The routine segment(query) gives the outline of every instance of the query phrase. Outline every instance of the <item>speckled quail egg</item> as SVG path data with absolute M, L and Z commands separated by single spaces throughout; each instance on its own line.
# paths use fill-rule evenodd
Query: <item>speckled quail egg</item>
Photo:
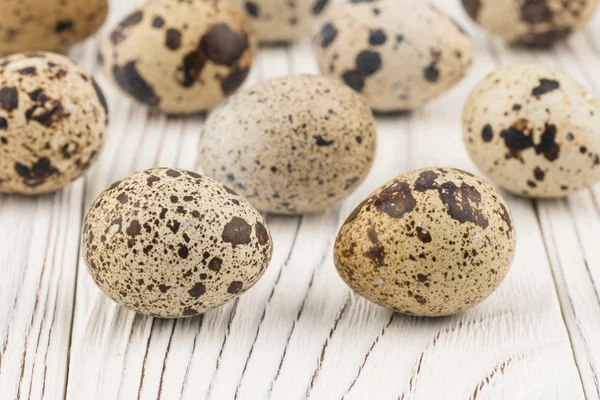
M 208 0 L 182 1 L 176 0 L 152 0 L 125 17 L 105 39 L 101 46 L 101 55 L 106 73 L 119 88 L 137 101 L 171 114 L 185 114 L 202 112 L 217 105 L 242 85 L 250 70 L 256 50 L 256 43 L 249 24 L 242 11 L 229 0 Z
M 475 163 L 489 178 L 504 188 L 516 194 L 530 197 L 549 198 L 560 197 L 592 185 L 600 180 L 600 105 L 590 94 L 569 76 L 553 68 L 537 64 L 519 64 L 502 68 L 494 72 L 481 81 L 472 92 L 464 108 L 463 121 L 463 135 L 468 152 Z
M 472 45 L 470 39 L 455 21 L 425 1 L 419 0 L 373 0 L 335 4 L 315 38 L 318 60 L 322 72 L 341 80 L 365 97 L 368 103 L 375 111 L 386 112 L 414 109 L 437 97 L 458 83 L 469 69 L 472 63 Z
M 80 176 L 96 159 L 104 143 L 107 125 L 108 111 L 105 99 L 100 88 L 89 73 L 67 57 L 52 53 L 23 53 L 0 58 L 0 193 L 40 194 L 54 191 L 63 187 Z
M 467 172 L 448 168 L 428 168 L 407 173 L 383 185 L 357 207 L 346 220 L 337 237 L 334 253 L 336 267 L 342 279 L 360 295 L 375 303 L 401 313 L 419 316 L 440 316 L 451 315 L 474 306 L 489 296 L 500 284 L 508 272 L 513 259 L 516 244 L 512 218 L 504 200 L 487 182 Z
M 263 82 L 232 97 L 208 118 L 200 145 L 199 165 L 209 175 L 235 188 L 261 211 L 282 214 L 295 214 L 321 211 L 341 201 L 356 189 L 369 172 L 375 155 L 376 141 L 376 128 L 370 109 L 358 95 L 341 83 L 328 77 L 312 75 L 294 75 Z
M 600 0 L 461 0 L 469 16 L 487 30 L 502 37 L 509 42 L 533 46 L 546 47 L 567 36 L 572 32 L 582 29 L 593 15 Z
M 175 318 L 193 316 L 218 307 L 238 297 L 254 285 L 266 270 L 272 254 L 272 240 L 264 219 L 247 201 L 225 186 L 207 177 L 186 170 L 159 168 L 137 172 L 113 184 L 96 199 L 85 218 L 82 239 L 84 257 L 90 273 L 97 284 L 108 296 L 120 304 L 141 314 L 167 318 Z
M 235 0 L 236 3 L 244 9 L 253 27 L 255 33 L 259 41 L 272 43 L 293 41 L 310 32 L 313 25 L 324 12 L 331 1 L 327 0 Z
M 51 51 L 58 51 L 76 43 L 91 35 L 104 23 L 108 12 L 108 0 L 12 0 L 0 0 L 0 13 L 1 17 L 0 30 L 0 52 L 9 53 L 38 50 Z

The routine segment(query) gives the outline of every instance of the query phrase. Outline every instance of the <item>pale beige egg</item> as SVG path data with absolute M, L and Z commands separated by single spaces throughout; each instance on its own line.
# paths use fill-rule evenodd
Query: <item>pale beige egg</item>
M 500 194 L 482 179 L 463 171 L 447 168 L 426 168 L 402 175 L 379 188 L 356 208 L 347 219 L 337 237 L 334 253 L 336 267 L 342 279 L 360 295 L 375 303 L 401 313 L 419 316 L 446 316 L 471 308 L 485 299 L 500 285 L 510 268 L 515 252 L 515 234 L 512 216 Z
M 339 79 L 362 95 L 374 111 L 384 112 L 415 109 L 438 97 L 458 83 L 471 67 L 473 52 L 471 40 L 457 23 L 444 13 L 425 1 L 417 0 L 375 0 L 373 1 L 345 2 L 334 5 L 315 37 L 315 46 L 319 64 L 322 73 Z
M 592 17 L 599 4 L 599 0 L 548 0 L 534 1 L 512 0 L 462 0 L 462 4 L 469 16 L 485 29 L 492 33 L 500 36 L 509 42 L 520 44 L 545 47 L 550 46 L 574 32 L 582 29 Z
M 340 202 L 352 193 L 364 179 L 370 170 L 376 151 L 376 125 L 370 109 L 358 95 L 341 83 L 328 77 L 313 75 L 292 75 L 263 82 L 238 93 L 211 114 L 207 122 L 200 142 L 199 165 L 207 174 L 231 186 L 262 211 L 280 214 L 297 214 L 321 211 Z
M 230 189 L 211 179 L 189 171 L 178 169 L 158 168 L 137 172 L 113 184 L 100 195 L 91 206 L 85 219 L 82 238 L 83 254 L 90 273 L 97 284 L 107 295 L 120 304 L 141 314 L 167 318 L 189 317 L 208 311 L 235 299 L 254 285 L 268 267 L 272 253 L 272 240 L 264 219 L 249 203 Z
M 463 116 L 463 137 L 469 154 L 481 171 L 493 181 L 507 190 L 522 196 L 541 198 L 553 198 L 565 196 L 600 181 L 600 106 L 593 96 L 569 76 L 559 70 L 539 64 L 518 64 L 502 68 L 485 77 L 474 89 L 464 107 Z
M 105 141 L 108 119 L 108 108 L 101 90 L 90 73 L 65 56 L 52 53 L 37 52 L 16 54 L 0 59 L 0 192 L 8 193 L 37 194 L 51 192 L 64 187 L 82 175 L 97 159 Z
M 328 0 L 234 0 L 245 12 L 252 26 L 258 40 L 262 42 L 271 43 L 289 42 L 310 34 L 314 25 L 333 1 Z
M 124 18 L 104 40 L 101 46 L 101 52 L 105 73 L 120 90 L 139 102 L 170 114 L 186 114 L 203 112 L 219 104 L 241 86 L 250 71 L 256 50 L 256 43 L 249 24 L 243 12 L 229 0 L 214 1 L 210 0 L 182 1 L 174 0 L 150 0 Z
M 108 0 L 11 0 L 0 0 L 0 52 L 9 53 L 28 51 L 57 51 L 62 50 L 84 39 L 94 33 L 104 22 L 108 13 Z

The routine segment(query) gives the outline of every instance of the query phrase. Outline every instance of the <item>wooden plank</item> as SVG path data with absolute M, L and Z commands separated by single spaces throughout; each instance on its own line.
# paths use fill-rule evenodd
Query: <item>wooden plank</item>
M 272 288 L 280 278 L 280 270 L 284 265 L 291 249 L 295 245 L 299 218 L 286 218 L 283 222 L 268 216 L 267 221 L 277 242 L 271 266 L 255 287 L 235 303 L 226 321 L 218 327 L 207 327 L 203 328 L 203 334 L 210 343 L 214 340 L 215 328 L 218 328 L 217 343 L 211 347 L 210 352 L 217 350 L 211 358 L 207 359 L 204 350 L 200 349 L 195 352 L 186 375 L 195 379 L 188 379 L 181 392 L 182 398 L 196 398 L 200 397 L 227 398 L 226 393 L 233 395 L 239 378 L 243 373 L 246 358 L 252 350 L 255 336 L 259 326 L 264 317 L 264 310 L 271 296 Z M 289 54 L 286 48 L 270 48 L 264 50 L 258 59 L 255 74 L 248 84 L 259 80 L 289 74 Z M 173 359 L 173 364 L 177 364 L 179 360 Z
M 600 351 L 600 344 L 596 339 L 600 334 L 600 325 L 596 316 L 600 313 L 600 304 L 598 296 L 598 280 L 594 280 L 594 276 L 599 279 L 597 252 L 595 244 L 590 242 L 591 235 L 598 234 L 599 217 L 596 199 L 597 188 L 570 195 L 566 200 L 542 201 L 534 202 L 541 225 L 561 305 L 563 317 L 569 332 L 575 357 L 587 398 L 600 398 L 599 372 L 600 362 L 597 355 Z M 549 51 L 513 51 L 497 45 L 497 54 L 502 63 L 523 62 L 539 62 L 559 68 L 572 76 L 593 92 L 598 98 L 600 85 L 595 72 L 600 64 L 600 53 L 594 47 L 594 31 L 597 35 L 600 28 L 600 17 L 596 16 L 587 32 L 575 34 L 566 42 Z
M 268 284 L 278 277 L 276 268 L 270 269 L 256 286 L 244 296 L 244 301 L 227 305 L 197 318 L 180 321 L 164 321 L 135 315 L 118 307 L 104 296 L 91 280 L 81 259 L 79 267 L 81 276 L 78 286 L 68 393 L 69 398 L 77 399 L 84 395 L 99 398 L 146 398 L 165 397 L 203 398 L 213 392 L 213 381 L 221 379 L 221 365 L 233 365 L 222 358 L 229 356 L 229 335 L 233 330 L 238 335 L 256 331 L 269 291 Z M 133 171 L 154 166 L 174 166 L 196 170 L 197 145 L 204 118 L 168 118 L 159 114 L 149 115 L 143 107 L 132 104 L 109 87 L 111 107 L 121 112 L 112 128 L 110 142 L 100 162 L 106 168 L 99 168 L 84 202 L 87 208 L 96 196 L 113 181 Z M 263 51 L 246 85 L 250 85 L 257 80 L 289 73 L 288 52 L 284 49 L 274 48 Z M 282 264 L 287 253 L 285 236 L 289 233 L 289 246 L 293 242 L 296 223 L 269 221 L 273 234 L 280 238 L 274 256 L 274 263 Z M 92 380 L 98 384 L 92 389 L 87 383 Z M 242 373 L 243 362 L 235 364 Z M 245 345 L 234 340 L 235 347 Z M 98 77 L 101 82 L 108 86 L 103 77 Z M 245 346 L 250 350 L 251 340 Z M 133 155 L 126 158 L 122 154 Z
M 0 259 L 0 268 L 3 272 L 3 278 L 0 283 L 0 338 L 2 344 L 0 359 L 0 392 L 4 398 L 41 398 L 43 394 L 52 397 L 62 397 L 65 385 L 59 384 L 66 379 L 66 363 L 69 344 L 77 254 L 69 250 L 78 246 L 79 227 L 81 219 L 81 203 L 82 181 L 70 188 L 54 194 L 35 198 L 25 198 L 18 196 L 3 196 L 0 214 L 3 229 L 0 230 L 0 242 L 3 250 Z
M 0 195 L 0 269 L 2 275 L 0 289 L 0 398 L 59 398 L 64 397 L 68 366 L 67 362 L 70 342 L 76 272 L 79 244 L 79 234 L 82 217 L 82 201 L 85 184 L 84 179 L 80 179 L 60 192 L 37 197 L 28 197 L 13 195 Z M 69 54 L 87 69 L 96 66 L 96 39 L 90 39 L 84 44 L 75 47 Z
M 567 199 L 558 201 L 539 201 L 537 207 L 553 269 L 559 295 L 561 299 L 563 314 L 569 330 L 577 362 L 587 398 L 600 398 L 600 343 L 597 339 L 600 335 L 600 321 L 597 316 L 600 315 L 600 261 L 596 238 L 600 236 L 600 211 L 598 197 L 600 187 L 597 187 L 571 195 Z M 556 67 L 568 73 L 580 82 L 598 98 L 600 98 L 600 80 L 597 73 L 600 62 L 600 51 L 596 39 L 600 30 L 600 16 L 596 15 L 587 32 L 579 33 L 551 53 L 538 52 L 536 56 L 539 61 Z
M 535 214 L 529 202 L 508 196 L 516 221 L 519 232 L 519 252 L 511 273 L 498 292 L 477 308 L 458 316 L 442 320 L 420 320 L 395 316 L 389 326 L 373 339 L 373 348 L 362 366 L 362 372 L 349 388 L 347 398 L 364 398 L 374 391 L 374 381 L 381 397 L 420 398 L 434 398 L 443 392 L 447 398 L 461 398 L 481 396 L 492 398 L 537 397 L 542 393 L 540 385 L 531 385 L 526 382 L 545 382 L 549 397 L 582 398 L 583 394 L 566 331 L 559 311 L 559 307 Z M 456 104 L 463 104 L 468 91 L 481 78 L 495 66 L 483 32 L 470 29 L 477 46 L 477 59 L 473 73 L 457 88 L 448 95 L 413 115 L 408 126 L 412 153 L 411 168 L 435 165 L 453 166 L 474 171 L 461 143 L 460 130 L 460 113 L 456 109 Z M 342 362 L 331 358 L 328 377 L 322 371 L 321 376 L 324 380 L 321 391 L 312 393 L 318 398 L 338 397 L 340 389 L 327 384 L 342 375 Z M 472 27 L 460 11 L 446 2 L 438 1 L 439 5 L 454 14 L 465 26 Z M 340 338 L 346 342 L 338 347 L 339 351 L 354 345 L 350 338 Z M 468 368 L 452 368 L 456 365 L 469 366 Z M 400 344 L 396 343 L 400 336 L 404 341 Z

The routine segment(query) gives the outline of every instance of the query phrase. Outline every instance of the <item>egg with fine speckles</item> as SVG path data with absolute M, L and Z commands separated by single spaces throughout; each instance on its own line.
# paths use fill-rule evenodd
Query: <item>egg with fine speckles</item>
M 137 172 L 113 184 L 93 202 L 85 219 L 82 237 L 83 255 L 89 271 L 97 285 L 111 298 L 120 304 L 141 314 L 165 318 L 188 317 L 203 313 L 233 300 L 252 287 L 265 272 L 272 256 L 272 239 L 264 219 L 247 201 L 225 186 L 209 178 L 189 171 L 178 169 L 157 168 Z
M 485 299 L 499 286 L 509 271 L 515 252 L 515 235 L 513 219 L 506 203 L 497 191 L 482 179 L 464 171 L 447 168 L 426 168 L 402 175 L 379 188 L 353 211 L 342 226 L 337 238 L 334 251 L 335 265 L 342 279 L 358 294 L 375 303 L 401 313 L 418 316 L 446 316 L 471 308 Z
M 251 68 L 256 50 L 256 42 L 247 19 L 240 9 L 229 0 L 214 1 L 210 0 L 150 0 L 124 18 L 102 42 L 100 53 L 106 74 L 120 90 L 139 102 L 169 114 L 189 114 L 203 112 L 219 104 L 243 84 Z
M 518 64 L 502 68 L 485 77 L 473 90 L 463 110 L 463 135 L 468 153 L 481 171 L 493 181 L 512 193 L 527 197 L 542 198 L 554 198 L 561 197 L 590 186 L 600 181 L 600 105 L 593 96 L 569 76 L 559 70 L 539 64 Z
M 108 110 L 104 95 L 90 73 L 67 57 L 52 53 L 37 52 L 15 54 L 0 59 L 0 192 L 34 195 L 51 192 L 64 187 L 79 177 L 96 161 L 104 144 L 108 120 Z
M 245 197 L 261 211 L 279 214 L 301 214 L 321 211 L 340 202 L 352 193 L 368 174 L 374 159 L 376 147 L 376 131 L 375 122 L 370 109 L 358 95 L 341 83 L 328 77 L 313 75 L 293 75 L 266 81 L 238 93 L 210 115 L 200 142 L 199 167 L 209 175 L 229 185 Z
M 287 42 L 295 40 L 307 34 L 309 34 L 313 25 L 322 14 L 326 11 L 327 7 L 332 1 L 328 0 L 297 0 L 293 1 L 285 0 L 234 0 L 238 5 L 243 8 L 251 23 L 258 40 L 262 42 L 270 43 Z
M 599 0 L 501 0 L 462 0 L 462 4 L 469 16 L 486 30 L 502 37 L 509 42 L 528 46 L 547 47 L 575 32 L 582 29 L 592 17 L 599 4 Z
M 12 0 L 0 0 L 0 13 L 2 20 L 0 27 L 0 52 L 7 53 L 30 51 L 58 51 L 66 48 L 84 39 L 95 32 L 104 22 L 108 13 L 108 0 Z
M 436 98 L 457 84 L 471 67 L 473 52 L 471 40 L 456 22 L 425 0 L 375 0 L 335 3 L 315 37 L 315 45 L 321 73 L 336 77 L 361 94 L 375 111 L 386 112 L 413 110 Z

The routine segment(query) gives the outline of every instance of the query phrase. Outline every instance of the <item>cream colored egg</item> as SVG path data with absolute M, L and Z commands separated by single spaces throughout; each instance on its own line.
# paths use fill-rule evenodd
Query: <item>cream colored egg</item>
M 126 16 L 105 39 L 100 47 L 105 73 L 122 91 L 137 101 L 171 114 L 185 114 L 202 112 L 217 105 L 241 86 L 250 71 L 257 45 L 246 17 L 230 0 L 209 0 L 181 1 L 175 0 L 151 0 Z
M 107 295 L 120 304 L 141 314 L 167 318 L 175 318 L 193 316 L 215 308 L 237 298 L 255 284 L 268 266 L 272 253 L 272 240 L 264 219 L 249 203 L 230 189 L 211 179 L 185 170 L 160 168 L 137 172 L 113 184 L 96 199 L 85 218 L 82 238 L 83 254 L 90 273 L 97 284 Z
M 469 70 L 472 63 L 473 50 L 471 41 L 458 24 L 445 14 L 425 1 L 417 0 L 376 0 L 372 1 L 346 2 L 334 5 L 315 38 L 318 60 L 322 73 L 335 77 L 343 81 L 364 97 L 373 110 L 383 112 L 415 109 L 434 99 L 457 84 Z
M 470 17 L 491 33 L 501 36 L 509 42 L 533 46 L 540 46 L 544 47 L 552 45 L 557 41 L 566 37 L 571 33 L 582 29 L 592 17 L 599 4 L 599 0 L 539 0 L 535 1 L 511 0 L 462 0 L 463 5 Z
M 375 156 L 376 142 L 375 122 L 369 108 L 360 97 L 344 85 L 328 77 L 312 75 L 293 75 L 264 82 L 236 94 L 210 116 L 206 123 L 200 145 L 199 166 L 209 175 L 229 185 L 238 191 L 261 211 L 282 214 L 297 214 L 321 211 L 341 201 L 353 192 L 368 174 Z
M 500 284 L 508 272 L 513 259 L 515 248 L 515 236 L 513 220 L 504 200 L 487 182 L 467 172 L 446 168 L 427 168 L 405 174 L 380 187 L 354 210 L 341 228 L 336 241 L 334 253 L 336 267 L 342 279 L 360 295 L 373 302 L 401 313 L 420 316 L 440 316 L 451 315 L 474 306 L 489 296 Z
M 8 193 L 37 194 L 52 192 L 65 186 L 83 174 L 86 169 L 95 162 L 104 143 L 108 119 L 108 110 L 102 91 L 88 72 L 67 57 L 57 54 L 40 52 L 16 54 L 0 59 L 0 192 Z
M 314 24 L 325 11 L 332 0 L 234 0 L 245 12 L 251 23 L 258 40 L 262 42 L 273 43 L 293 41 L 309 34 Z
M 502 68 L 489 75 L 476 86 L 464 107 L 463 118 L 463 136 L 469 154 L 481 171 L 497 184 L 518 195 L 542 198 L 552 198 L 564 196 L 600 181 L 600 105 L 587 91 L 570 77 L 556 69 L 538 64 L 519 64 Z
M 0 52 L 9 53 L 28 51 L 59 51 L 80 41 L 94 33 L 105 21 L 108 11 L 108 0 L 0 0 Z

